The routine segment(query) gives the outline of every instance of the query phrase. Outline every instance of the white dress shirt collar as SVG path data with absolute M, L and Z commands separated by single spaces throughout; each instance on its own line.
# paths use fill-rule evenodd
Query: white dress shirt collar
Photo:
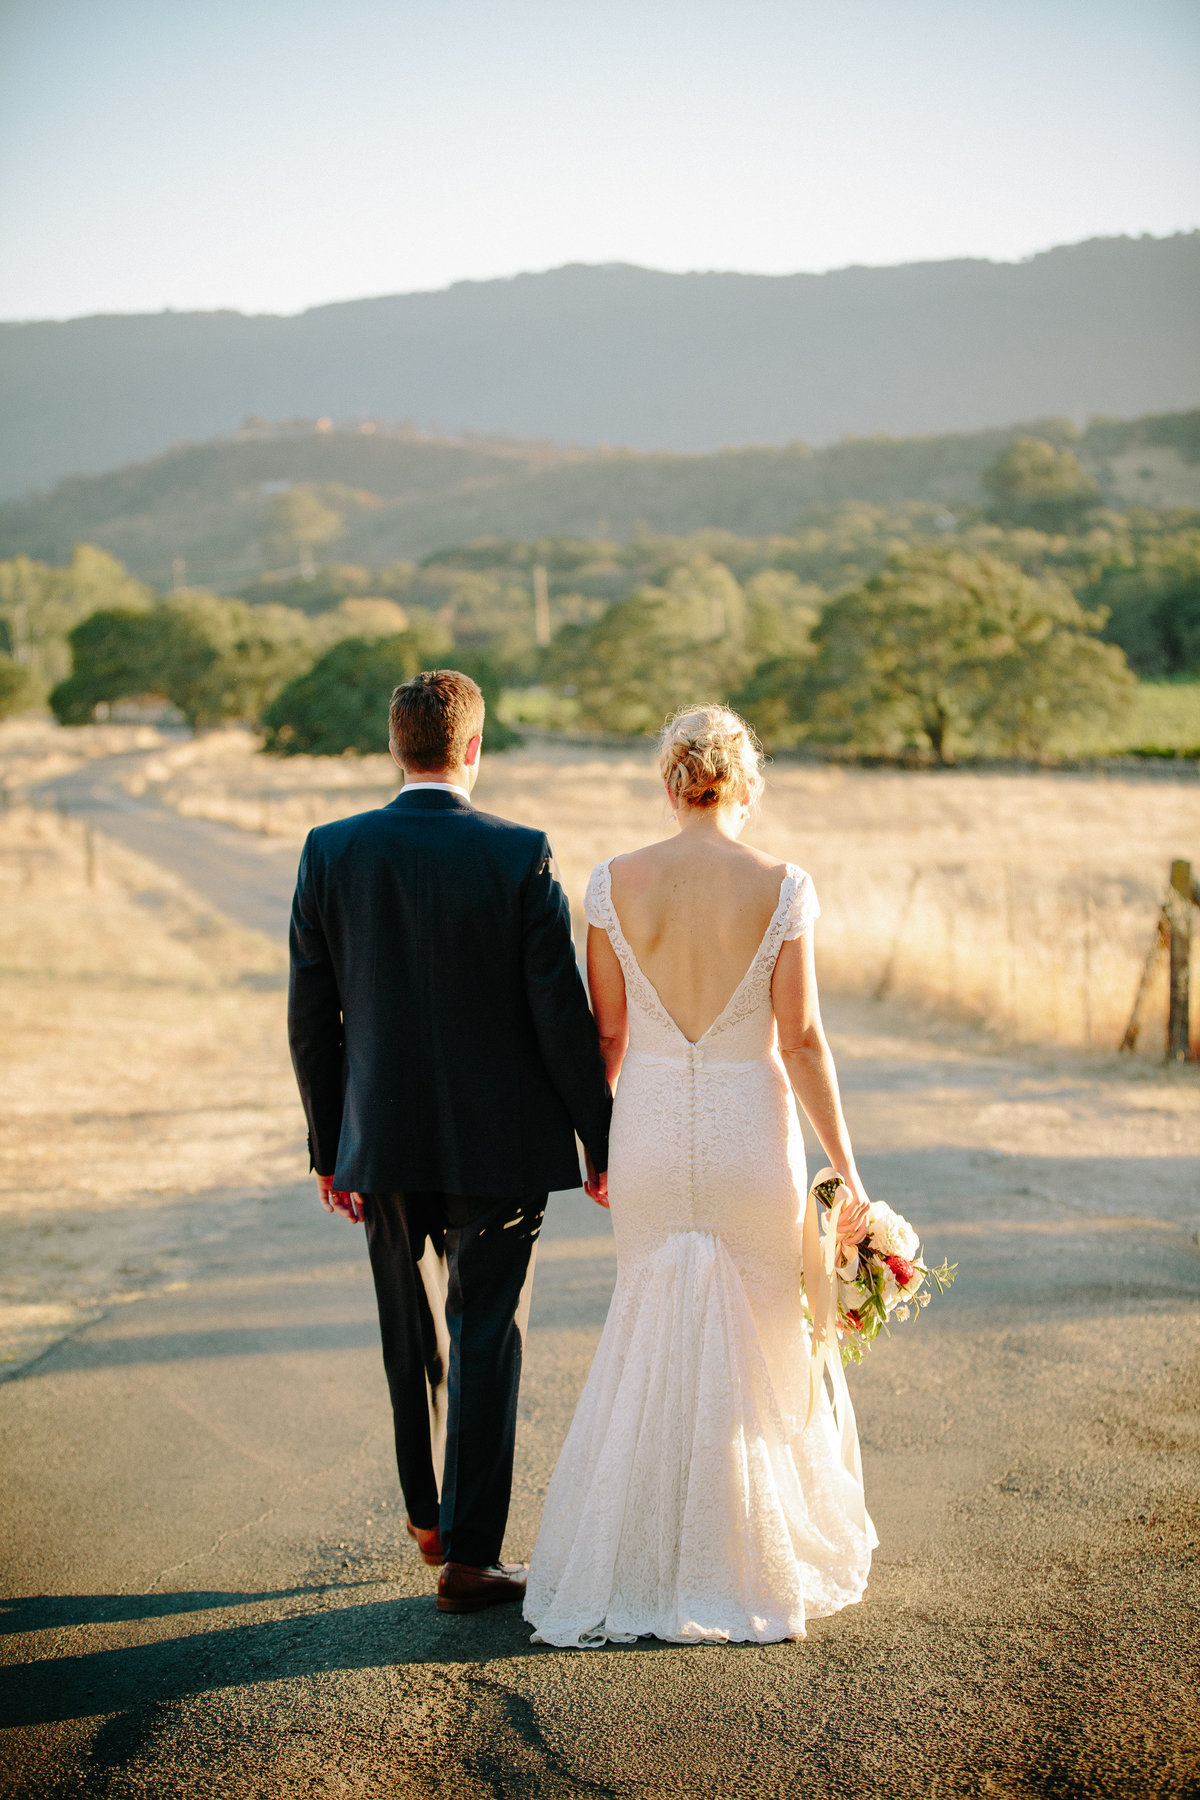
M 470 791 L 463 785 L 441 781 L 426 781 L 409 778 L 404 782 L 398 797 L 401 798 L 410 791 L 419 789 L 450 792 L 470 800 Z

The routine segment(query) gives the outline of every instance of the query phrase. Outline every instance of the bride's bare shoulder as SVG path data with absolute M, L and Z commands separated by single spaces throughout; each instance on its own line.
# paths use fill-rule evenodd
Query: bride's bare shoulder
M 646 890 L 653 882 L 669 856 L 674 841 L 666 840 L 611 858 L 609 864 L 611 877 L 624 892 L 636 893 Z
M 689 844 L 680 837 L 663 840 L 610 860 L 611 879 L 616 893 L 631 900 L 652 893 L 664 878 L 673 884 L 680 876 L 708 879 L 722 869 L 721 883 L 723 887 L 732 879 L 734 887 L 744 886 L 749 892 L 777 891 L 789 867 L 773 856 L 754 847 L 724 839 L 720 844 Z
M 782 881 L 788 870 L 788 864 L 779 860 L 776 856 L 748 844 L 738 844 L 736 848 L 755 863 L 758 868 L 778 882 Z

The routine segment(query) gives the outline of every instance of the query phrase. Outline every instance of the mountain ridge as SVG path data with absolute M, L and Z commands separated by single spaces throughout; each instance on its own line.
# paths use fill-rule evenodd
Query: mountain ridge
M 1091 239 L 1008 264 L 973 258 L 782 275 L 647 270 L 632 264 L 581 265 L 409 294 L 330 302 L 294 315 L 211 313 L 112 314 L 0 325 L 0 494 L 14 494 L 158 453 L 176 442 L 227 436 L 245 416 L 437 421 L 448 430 L 699 455 L 737 446 L 833 442 L 845 435 L 911 435 L 1000 428 L 1013 418 L 1136 416 L 1200 402 L 1200 235 L 1199 231 L 1162 238 Z

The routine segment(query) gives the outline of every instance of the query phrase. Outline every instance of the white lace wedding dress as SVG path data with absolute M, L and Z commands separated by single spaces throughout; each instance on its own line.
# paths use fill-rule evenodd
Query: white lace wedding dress
M 551 1481 L 528 1581 L 525 1614 L 540 1642 L 566 1647 L 653 1636 L 668 1641 L 775 1641 L 804 1635 L 806 1617 L 829 1614 L 862 1598 L 876 1535 L 864 1507 L 855 1439 L 846 1452 L 824 1391 L 809 1426 L 809 1335 L 801 1313 L 801 1232 L 806 1183 L 803 1142 L 791 1090 L 778 1051 L 769 989 L 780 946 L 808 929 L 819 910 L 810 876 L 789 863 L 777 906 L 752 963 L 718 1018 L 695 1044 L 683 1037 L 636 961 L 612 907 L 609 863 L 594 870 L 587 892 L 587 918 L 608 933 L 624 973 L 631 1039 L 615 1097 L 608 1189 L 618 1258 L 617 1284 L 592 1368 Z

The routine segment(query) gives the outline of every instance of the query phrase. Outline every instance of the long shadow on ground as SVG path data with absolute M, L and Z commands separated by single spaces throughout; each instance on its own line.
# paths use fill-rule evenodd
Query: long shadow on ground
M 0 1677 L 0 1728 L 36 1726 L 174 1702 L 194 1694 L 261 1681 L 417 1663 L 471 1663 L 531 1653 L 530 1629 L 514 1606 L 472 1616 L 447 1618 L 437 1612 L 432 1595 L 337 1606 L 252 1624 L 223 1627 L 150 1642 L 7 1666 Z M 166 1593 L 135 1596 L 54 1596 L 9 1603 L 7 1630 L 32 1631 L 75 1622 L 147 1618 L 284 1598 L 296 1594 L 339 1591 L 308 1588 L 265 1594 Z

